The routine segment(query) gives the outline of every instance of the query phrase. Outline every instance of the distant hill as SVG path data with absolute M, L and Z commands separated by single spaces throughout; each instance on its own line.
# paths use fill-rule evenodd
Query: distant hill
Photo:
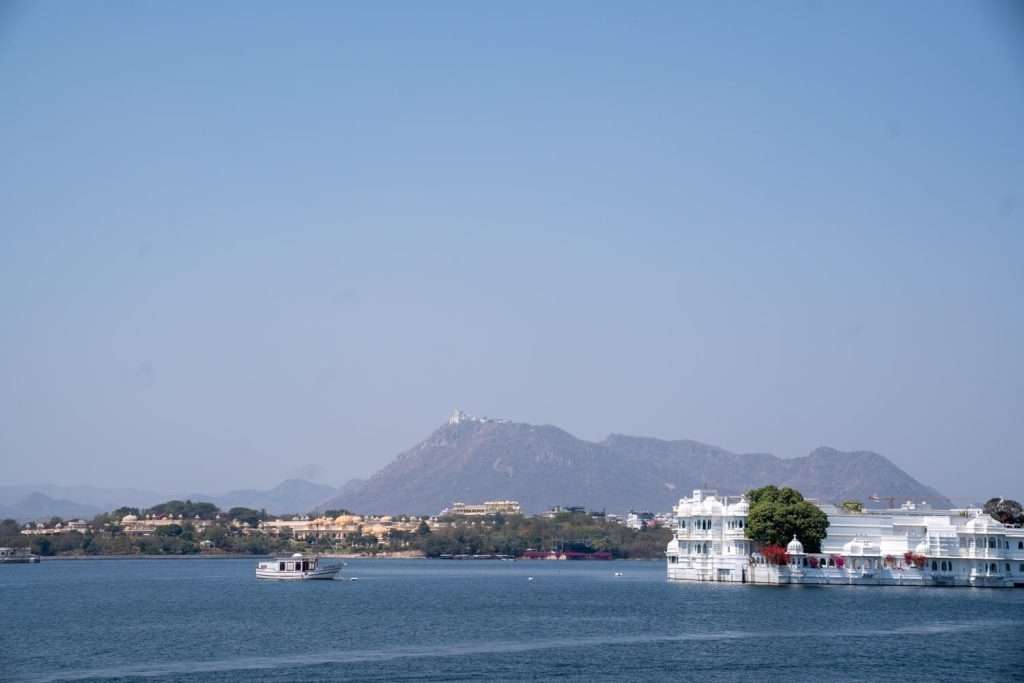
M 74 517 L 91 518 L 97 514 L 125 506 L 145 508 L 173 499 L 211 502 L 226 510 L 232 507 L 245 507 L 267 510 L 270 514 L 304 513 L 320 508 L 324 502 L 345 490 L 300 479 L 289 479 L 270 489 L 242 489 L 220 494 L 173 494 L 139 490 L 77 486 L 38 485 L 34 486 L 0 486 L 0 519 L 13 518 L 22 521 L 45 519 L 57 516 L 67 519 Z M 362 482 L 354 480 L 357 486 Z
M 0 505 L 0 519 L 14 519 L 20 522 L 47 520 L 53 517 L 60 517 L 67 520 L 77 518 L 90 519 L 102 511 L 98 507 L 62 499 L 54 499 L 40 492 L 32 492 L 14 503 L 9 505 Z
M 870 495 L 894 496 L 948 507 L 951 502 L 935 490 L 915 480 L 882 455 L 864 451 L 845 453 L 822 447 L 803 458 L 783 459 L 764 453 L 738 454 L 690 440 L 668 441 L 653 438 L 613 435 L 598 443 L 579 439 L 557 427 L 472 418 L 460 413 L 415 447 L 405 452 L 361 485 L 351 487 L 325 504 L 367 513 L 433 514 L 457 500 L 468 502 L 507 498 L 519 501 L 527 512 L 539 512 L 553 505 L 580 505 L 622 513 L 632 508 L 665 511 L 694 488 L 713 488 L 724 494 L 739 494 L 754 487 L 770 483 L 793 486 L 809 497 L 830 503 L 853 498 L 868 503 Z
M 51 499 L 58 499 L 95 508 L 101 511 L 111 510 L 121 506 L 144 507 L 153 505 L 168 499 L 165 495 L 157 492 L 131 488 L 113 488 L 89 486 L 67 486 L 48 484 L 28 484 L 24 485 L 0 485 L 0 506 L 10 506 L 18 503 L 30 494 L 39 493 Z
M 233 507 L 246 507 L 256 509 L 264 509 L 271 514 L 306 513 L 320 507 L 327 500 L 338 495 L 340 490 L 330 486 L 299 479 L 289 479 L 268 490 L 252 489 L 235 490 L 222 494 L 191 494 L 187 497 L 194 501 L 213 502 L 225 511 Z

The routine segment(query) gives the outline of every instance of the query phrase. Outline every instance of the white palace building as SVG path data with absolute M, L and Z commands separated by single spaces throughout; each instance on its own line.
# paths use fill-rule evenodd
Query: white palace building
M 805 553 L 801 542 L 794 538 L 789 544 L 781 564 L 774 564 L 761 555 L 758 544 L 744 537 L 749 504 L 743 497 L 719 497 L 716 492 L 696 489 L 691 497 L 681 499 L 675 509 L 674 535 L 666 550 L 669 580 L 780 584 L 947 586 L 1004 587 L 1024 586 L 1024 529 L 1005 526 L 978 509 L 930 510 L 907 505 L 898 510 L 852 512 L 829 505 L 818 505 L 828 515 L 829 525 L 820 553 Z

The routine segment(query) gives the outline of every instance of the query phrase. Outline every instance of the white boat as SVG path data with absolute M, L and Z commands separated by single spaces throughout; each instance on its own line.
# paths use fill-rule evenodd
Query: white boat
M 279 557 L 259 562 L 256 573 L 257 578 L 288 580 L 333 580 L 342 567 L 336 564 L 320 566 L 318 557 L 296 553 L 288 557 Z
M 23 564 L 40 563 L 39 557 L 30 553 L 24 549 L 18 549 L 7 547 L 0 547 L 0 564 Z

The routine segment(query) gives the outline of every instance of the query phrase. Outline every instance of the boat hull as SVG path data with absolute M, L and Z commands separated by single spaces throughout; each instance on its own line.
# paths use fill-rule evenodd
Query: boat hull
M 340 571 L 340 566 L 331 566 L 329 567 L 321 567 L 314 570 L 306 571 L 282 571 L 274 569 L 257 569 L 257 578 L 261 579 L 284 580 L 333 580 Z

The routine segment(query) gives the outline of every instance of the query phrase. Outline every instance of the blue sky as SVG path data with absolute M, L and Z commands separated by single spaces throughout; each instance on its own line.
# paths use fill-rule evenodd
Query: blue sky
M 733 450 L 802 456 L 818 445 L 875 450 L 955 499 L 1024 495 L 1022 388 L 1024 205 L 1024 14 L 1011 3 L 663 3 L 453 4 L 40 2 L 9 5 L 0 16 L 0 447 L 5 480 L 211 490 L 268 485 L 297 474 L 335 483 L 369 474 L 440 425 L 451 409 L 557 425 L 591 440 L 613 432 L 702 440 Z

